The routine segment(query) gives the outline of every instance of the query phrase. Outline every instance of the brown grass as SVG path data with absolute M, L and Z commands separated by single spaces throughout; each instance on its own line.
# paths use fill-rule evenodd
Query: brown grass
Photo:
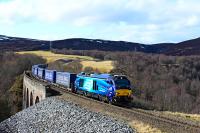
M 200 122 L 200 114 L 189 114 L 177 112 L 174 112 L 164 111 L 163 114 L 168 115 L 177 116 L 175 117 L 183 118 L 194 121 Z
M 83 69 L 86 67 L 91 67 L 95 69 L 97 69 L 101 72 L 110 72 L 113 68 L 113 61 L 81 61 L 82 66 L 83 64 Z
M 137 120 L 131 120 L 133 121 L 129 122 L 129 124 L 132 128 L 136 129 L 138 133 L 164 133 L 162 131 L 157 128 L 155 128 L 150 125 Z
M 81 60 L 95 60 L 94 58 L 87 56 L 70 55 L 58 54 L 53 53 L 49 51 L 24 51 L 20 52 L 16 52 L 19 54 L 34 54 L 42 57 L 47 60 L 47 63 L 53 62 L 60 59 L 66 59 Z

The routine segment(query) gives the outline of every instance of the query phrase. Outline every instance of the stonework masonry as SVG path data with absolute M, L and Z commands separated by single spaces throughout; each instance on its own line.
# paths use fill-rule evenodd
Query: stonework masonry
M 24 109 L 30 106 L 34 105 L 40 101 L 46 98 L 46 90 L 47 90 L 45 85 L 41 83 L 31 79 L 25 74 L 24 73 L 23 86 L 23 107 Z

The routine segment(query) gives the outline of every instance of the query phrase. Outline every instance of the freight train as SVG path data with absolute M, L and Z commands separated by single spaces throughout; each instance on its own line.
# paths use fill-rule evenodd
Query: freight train
M 51 70 L 47 69 L 47 65 L 45 64 L 38 64 L 40 65 L 36 65 L 32 66 L 32 75 L 39 78 L 44 80 L 50 83 L 56 84 L 62 86 L 67 89 L 74 93 L 82 94 L 86 96 L 98 98 L 99 100 L 107 102 L 113 104 L 111 103 L 116 103 L 124 101 L 129 102 L 131 101 L 132 97 L 132 91 L 130 82 L 126 76 L 122 75 L 102 74 L 87 74 L 83 72 L 78 74 L 66 72 L 60 72 L 55 70 Z

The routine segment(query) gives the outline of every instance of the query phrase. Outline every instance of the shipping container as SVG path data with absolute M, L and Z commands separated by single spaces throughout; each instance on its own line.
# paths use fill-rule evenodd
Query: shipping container
M 45 69 L 45 80 L 55 83 L 56 79 L 56 71 L 55 70 L 51 70 Z
M 76 74 L 65 72 L 57 72 L 56 75 L 56 83 L 64 86 L 68 88 L 69 88 L 73 89 L 74 87 L 74 83 L 76 78 Z
M 34 70 L 34 75 L 38 75 L 38 67 L 35 67 Z
M 34 76 L 35 70 L 35 66 L 36 65 L 32 66 L 32 73 Z
M 38 71 L 37 73 L 38 69 L 38 67 L 39 66 L 36 65 L 32 66 L 32 74 L 36 76 L 38 75 Z
M 38 77 L 42 78 L 43 79 L 44 79 L 45 73 L 45 69 L 44 68 L 40 68 L 38 67 L 37 71 L 38 69 Z
M 40 68 L 44 68 L 44 69 L 48 67 L 48 64 L 38 64 L 37 66 Z

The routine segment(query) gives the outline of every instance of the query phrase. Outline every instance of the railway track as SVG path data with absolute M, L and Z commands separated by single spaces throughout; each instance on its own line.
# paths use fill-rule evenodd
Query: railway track
M 62 93 L 66 93 L 82 100 L 85 100 L 90 101 L 98 106 L 102 113 L 103 112 L 111 112 L 108 114 L 110 114 L 115 117 L 119 117 L 128 122 L 132 121 L 132 120 L 136 119 L 145 123 L 147 123 L 154 127 L 158 128 L 162 131 L 164 132 L 175 133 L 200 133 L 200 124 L 191 123 L 187 121 L 180 120 L 176 118 L 171 118 L 155 114 L 151 112 L 134 108 L 131 108 L 131 109 L 118 106 L 109 104 L 93 99 L 74 93 L 71 92 L 67 89 L 62 87 L 55 84 L 51 84 L 45 81 L 35 77 L 30 74 L 32 73 L 27 74 L 26 72 L 27 76 L 33 80 L 36 80 L 44 84 L 51 89 L 58 91 Z M 92 108 L 92 105 L 89 107 Z

